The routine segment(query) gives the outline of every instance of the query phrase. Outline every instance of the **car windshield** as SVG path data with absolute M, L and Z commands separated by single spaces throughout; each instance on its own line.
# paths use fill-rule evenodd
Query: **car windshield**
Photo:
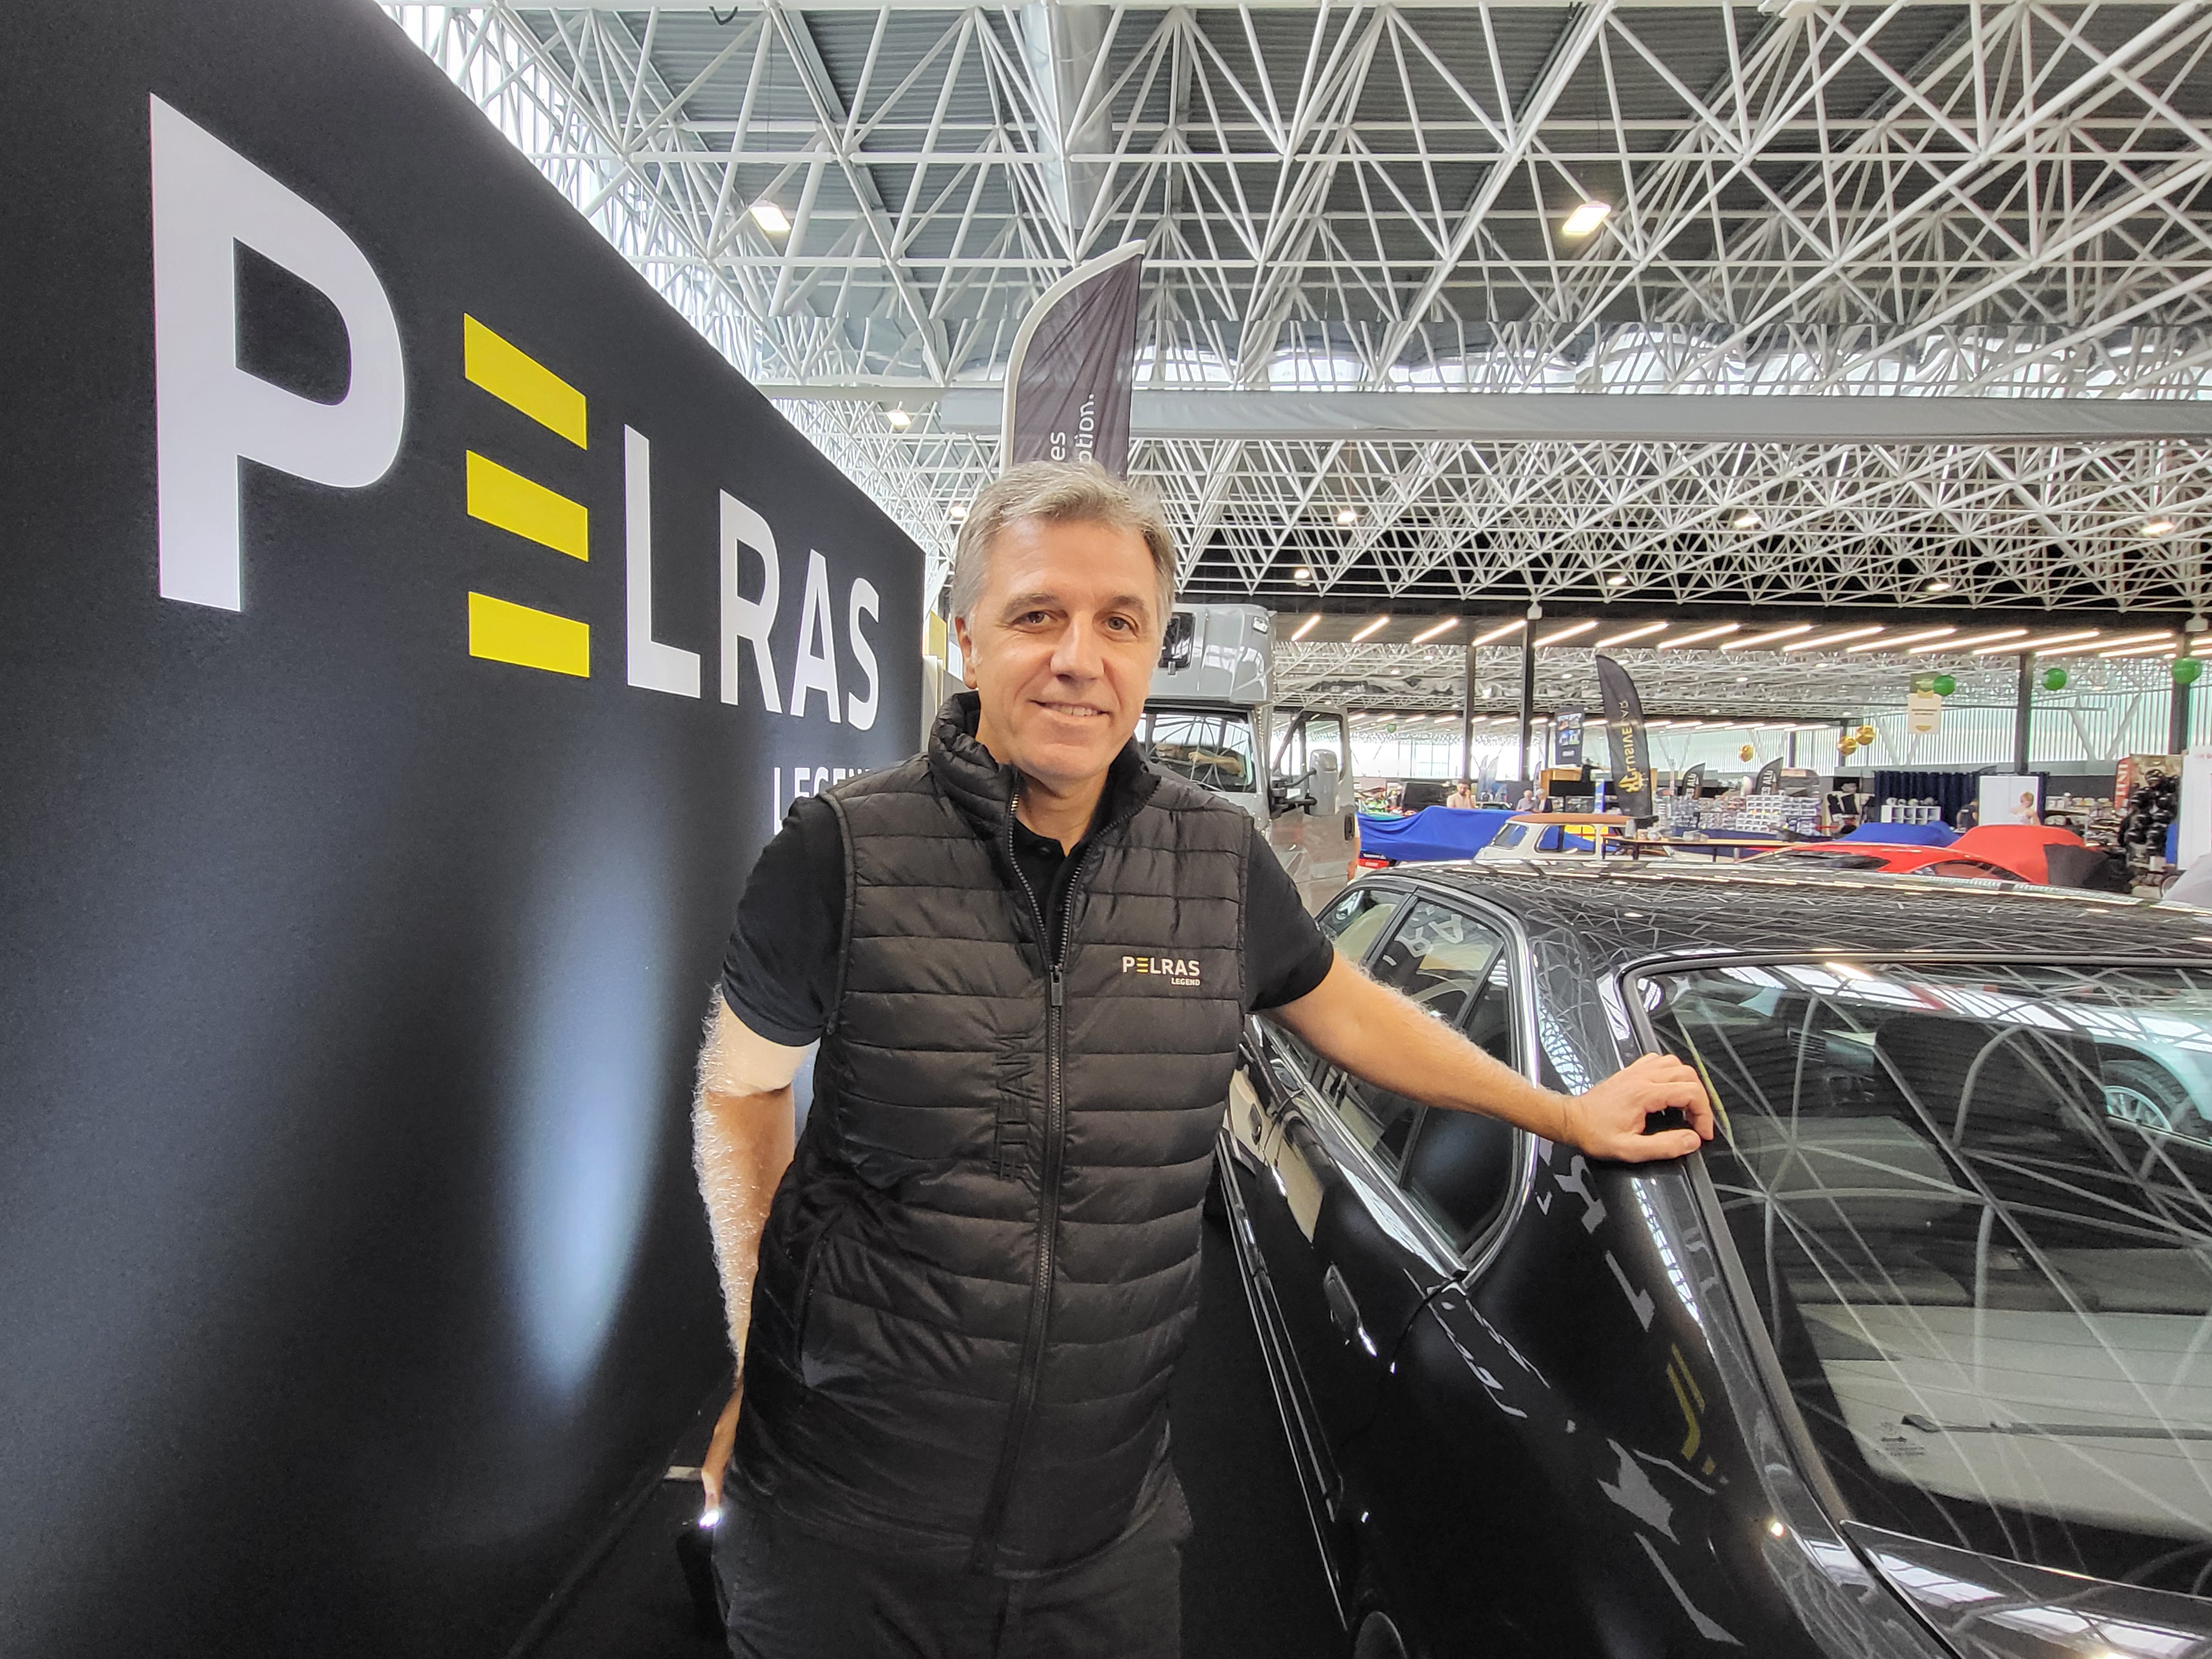
M 1250 719 L 1243 714 L 1157 709 L 1145 711 L 1136 732 L 1137 740 L 1161 769 L 1187 778 L 1207 788 L 1224 793 L 1247 793 L 1257 789 Z
M 2201 1595 L 2212 1589 L 2212 969 L 1829 963 L 1702 969 L 1646 980 L 1642 991 L 1662 1044 L 1697 1065 L 1712 1086 L 1723 1126 L 1706 1158 L 1752 1296 L 1811 1437 L 1856 1519 L 2041 1566 Z

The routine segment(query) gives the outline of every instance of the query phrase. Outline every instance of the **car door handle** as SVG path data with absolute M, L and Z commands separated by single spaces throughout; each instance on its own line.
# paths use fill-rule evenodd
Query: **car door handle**
M 1327 1268 L 1322 1281 L 1325 1297 L 1332 1320 L 1348 1343 L 1356 1343 L 1372 1357 L 1376 1353 L 1376 1344 L 1364 1328 L 1357 1303 L 1340 1269 L 1334 1263 Z

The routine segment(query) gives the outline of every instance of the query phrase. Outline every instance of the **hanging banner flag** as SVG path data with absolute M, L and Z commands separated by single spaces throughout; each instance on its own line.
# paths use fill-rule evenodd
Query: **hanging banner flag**
M 1764 763 L 1755 775 L 1750 793 L 1760 795 L 1778 793 L 1783 766 L 1783 761 L 1778 757 Z
M 1115 476 L 1127 476 L 1143 244 L 1133 240 L 1077 267 L 1045 292 L 1023 323 L 1015 339 L 1007 374 L 1002 442 L 1002 468 L 1033 460 L 1095 460 Z
M 1640 698 L 1629 675 L 1615 659 L 1601 653 L 1595 658 L 1602 708 L 1608 736 L 1614 795 L 1620 811 L 1643 823 L 1653 817 L 1651 774 L 1644 718 Z
M 1705 763 L 1699 762 L 1680 775 L 1677 784 L 1677 793 L 1693 799 L 1698 798 L 1704 785 L 1705 775 Z

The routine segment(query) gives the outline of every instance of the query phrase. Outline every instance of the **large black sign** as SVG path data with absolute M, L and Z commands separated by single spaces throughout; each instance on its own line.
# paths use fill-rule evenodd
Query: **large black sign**
M 738 886 L 788 799 L 913 747 L 921 559 L 912 544 L 749 388 L 374 8 L 352 0 L 89 0 L 11 17 L 0 128 L 15 174 L 0 252 L 0 504 L 9 582 L 0 616 L 0 1652 L 500 1653 L 714 1384 L 726 1350 L 687 1152 L 691 1061 Z

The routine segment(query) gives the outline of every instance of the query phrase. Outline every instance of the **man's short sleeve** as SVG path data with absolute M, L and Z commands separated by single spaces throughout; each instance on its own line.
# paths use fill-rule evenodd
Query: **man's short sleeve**
M 1268 844 L 1256 820 L 1252 827 L 1245 885 L 1245 982 L 1253 1011 L 1273 1008 L 1300 999 L 1318 987 L 1334 963 L 1334 947 L 1304 908 L 1297 887 Z
M 803 797 L 793 803 L 782 828 L 759 855 L 745 886 L 726 951 L 721 994 L 733 1013 L 755 1034 L 773 1042 L 797 1048 L 819 1040 L 833 1011 L 842 922 L 845 854 L 834 808 L 817 798 Z

